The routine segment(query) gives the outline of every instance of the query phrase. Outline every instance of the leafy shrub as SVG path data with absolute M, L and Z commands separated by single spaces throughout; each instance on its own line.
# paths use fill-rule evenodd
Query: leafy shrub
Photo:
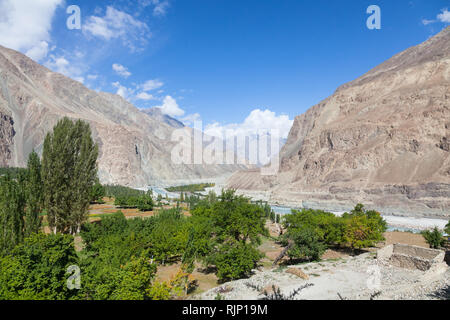
M 251 270 L 255 268 L 258 261 L 262 258 L 262 254 L 257 249 L 250 245 L 237 242 L 230 244 L 224 244 L 212 258 L 210 262 L 214 263 L 217 269 L 217 276 L 221 282 L 247 277 L 250 274 Z
M 445 240 L 443 236 L 443 233 L 436 227 L 432 230 L 427 230 L 422 232 L 422 234 L 428 244 L 429 244 L 431 248 L 433 248 L 437 249 L 441 247 L 445 244 Z
M 292 210 L 292 213 L 283 217 L 283 222 L 287 232 L 282 238 L 284 246 L 287 246 L 290 240 L 291 244 L 287 253 L 289 257 L 294 258 L 317 260 L 326 248 L 330 245 L 348 246 L 353 249 L 374 246 L 378 242 L 384 240 L 383 234 L 387 229 L 387 223 L 378 212 L 372 210 L 367 212 L 362 204 L 358 204 L 350 213 L 346 213 L 339 217 L 331 213 L 320 210 L 303 209 L 302 211 Z
M 7 255 L 0 258 L 0 299 L 53 300 L 58 300 L 75 299 L 80 298 L 78 290 L 68 290 L 66 281 L 69 275 L 66 273 L 68 265 L 78 265 L 78 259 L 74 247 L 72 236 L 59 234 L 55 235 L 33 234 L 30 237 L 25 239 L 24 242 L 15 247 L 11 255 Z
M 326 244 L 320 240 L 318 233 L 313 229 L 309 227 L 303 227 L 305 228 L 291 230 L 287 235 L 286 233 L 286 238 L 293 240 L 294 244 L 288 251 L 287 254 L 291 259 L 302 259 L 311 260 L 315 261 L 320 259 L 321 255 L 324 253 L 327 248 Z

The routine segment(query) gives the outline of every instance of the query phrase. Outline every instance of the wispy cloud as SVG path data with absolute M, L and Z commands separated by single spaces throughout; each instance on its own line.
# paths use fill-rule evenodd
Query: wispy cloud
M 162 16 L 166 15 L 168 7 L 169 7 L 169 1 L 153 0 L 153 2 L 155 6 L 153 12 L 154 15 L 157 16 Z
M 170 2 L 167 0 L 139 0 L 139 4 L 144 7 L 153 6 L 153 15 L 156 16 L 165 16 L 167 13 L 167 11 L 170 6 Z
M 77 81 L 84 83 L 83 71 L 81 67 L 74 63 L 69 62 L 65 56 L 57 56 L 52 54 L 49 59 L 43 64 L 48 68 L 56 72 L 60 73 Z
M 128 88 L 120 84 L 122 83 L 118 82 L 115 82 L 111 84 L 113 85 L 113 87 L 117 88 L 116 94 L 122 97 L 127 100 L 130 100 L 134 94 L 135 90 L 130 88 Z
M 137 96 L 136 94 L 136 98 L 139 100 L 149 101 L 150 100 L 157 100 L 159 99 L 153 96 L 154 95 L 149 94 L 146 92 L 140 92 Z
M 128 71 L 128 69 L 122 65 L 116 63 L 112 65 L 113 70 L 119 75 L 125 78 L 127 78 L 132 75 L 132 73 Z
M 143 91 L 150 91 L 155 90 L 161 88 L 164 84 L 164 83 L 157 79 L 153 79 L 155 80 L 149 80 L 142 84 L 140 87 Z
M 441 13 L 436 16 L 436 19 L 428 20 L 430 19 L 422 19 L 422 24 L 424 25 L 428 25 L 434 23 L 440 22 L 441 23 L 450 23 L 450 11 L 448 11 L 448 8 L 443 8 L 445 9 L 441 9 Z
M 122 43 L 133 51 L 141 49 L 146 45 L 151 35 L 149 28 L 147 24 L 136 19 L 132 16 L 122 11 L 116 9 L 111 6 L 107 6 L 105 15 L 103 17 L 97 16 L 89 16 L 83 26 L 83 31 L 85 35 L 100 38 L 107 41 L 114 39 L 120 39 Z

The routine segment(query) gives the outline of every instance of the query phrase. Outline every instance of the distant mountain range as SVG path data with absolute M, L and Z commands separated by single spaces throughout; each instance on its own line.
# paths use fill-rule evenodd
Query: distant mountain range
M 305 113 L 296 117 L 286 143 L 282 149 L 279 174 L 272 176 L 261 176 L 259 169 L 235 173 L 228 181 L 228 186 L 249 194 L 259 195 L 269 200 L 283 204 L 340 211 L 347 210 L 359 202 L 387 213 L 450 217 L 450 26 L 443 31 L 421 44 L 398 54 L 357 79 L 338 88 L 333 95 L 314 106 Z
M 193 129 L 186 127 L 180 122 L 162 113 L 159 108 L 140 110 L 118 95 L 90 90 L 80 83 L 62 75 L 51 71 L 18 52 L 0 46 L 0 166 L 25 166 L 28 154 L 34 149 L 40 154 L 46 133 L 64 116 L 75 119 L 81 119 L 90 123 L 95 141 L 99 144 L 99 178 L 104 183 L 138 186 L 145 186 L 167 181 L 209 179 L 230 174 L 247 166 L 212 164 L 175 164 L 171 159 L 171 153 L 177 142 L 170 140 L 174 130 L 180 130 L 188 136 L 193 134 Z

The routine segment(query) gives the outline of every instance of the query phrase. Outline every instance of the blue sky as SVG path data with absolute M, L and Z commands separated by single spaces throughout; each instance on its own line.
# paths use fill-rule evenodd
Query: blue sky
M 91 89 L 120 94 L 140 108 L 157 106 L 164 107 L 165 112 L 189 123 L 189 119 L 201 117 L 204 123 L 217 127 L 255 126 L 276 124 L 287 132 L 293 118 L 332 94 L 337 87 L 356 78 L 400 51 L 422 42 L 450 24 L 450 2 L 446 0 L 341 0 L 140 0 L 136 1 L 114 0 L 39 0 L 0 0 L 0 44 L 22 51 L 46 66 L 82 82 Z M 381 30 L 370 30 L 366 27 L 367 7 L 374 4 L 381 8 Z M 81 10 L 81 30 L 69 30 L 66 26 L 67 15 L 66 10 L 69 5 L 77 5 Z

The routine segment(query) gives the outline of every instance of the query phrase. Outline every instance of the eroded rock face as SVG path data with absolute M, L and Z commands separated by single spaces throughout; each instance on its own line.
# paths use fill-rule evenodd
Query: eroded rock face
M 0 152 L 3 156 L 0 159 L 0 166 L 4 167 L 9 165 L 11 161 L 12 157 L 12 152 L 14 141 L 13 141 L 15 133 L 13 125 L 13 119 L 9 116 L 0 112 Z
M 28 155 L 34 148 L 40 154 L 45 136 L 62 117 L 66 116 L 73 119 L 81 119 L 90 123 L 94 138 L 100 147 L 99 160 L 99 178 L 104 183 L 138 186 L 144 186 L 167 180 L 212 178 L 218 176 L 225 175 L 245 166 L 223 165 L 187 165 L 174 163 L 171 158 L 171 152 L 176 143 L 171 138 L 174 129 L 180 129 L 187 135 L 192 134 L 192 130 L 160 114 L 145 114 L 118 95 L 92 91 L 81 84 L 62 75 L 51 71 L 18 52 L 0 46 L 0 165 L 25 166 Z
M 450 26 L 424 43 L 400 53 L 356 80 L 342 86 L 331 96 L 295 119 L 286 144 L 281 151 L 281 166 L 278 175 L 265 178 L 257 172 L 241 172 L 233 175 L 227 186 L 242 190 L 270 191 L 270 200 L 286 204 L 293 204 L 335 210 L 347 210 L 359 201 L 387 213 L 450 216 L 450 159 L 449 154 L 450 128 Z

